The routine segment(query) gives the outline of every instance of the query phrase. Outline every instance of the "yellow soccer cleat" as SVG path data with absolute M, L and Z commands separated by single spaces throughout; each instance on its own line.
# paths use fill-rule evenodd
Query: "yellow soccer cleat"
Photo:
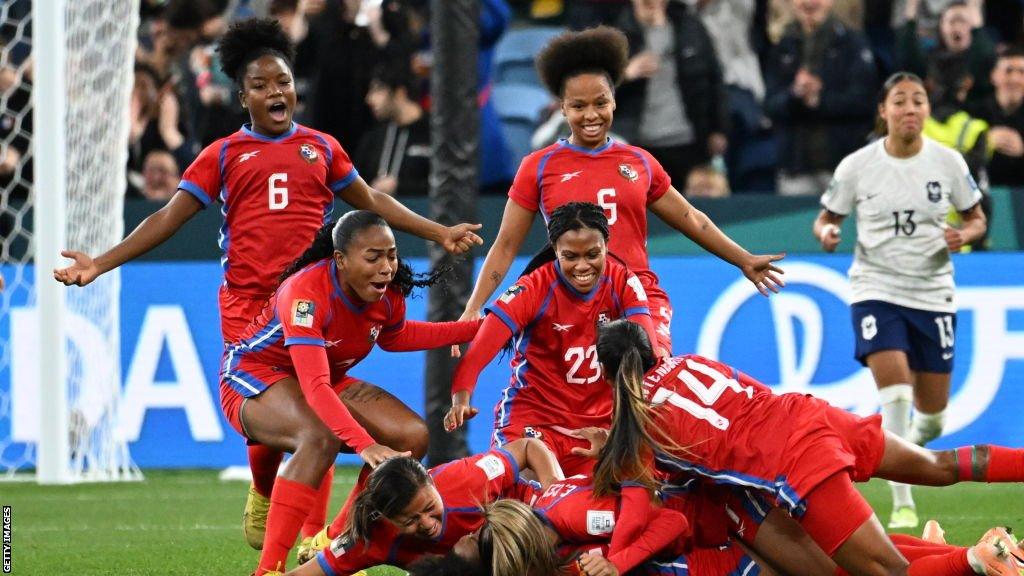
M 921 538 L 926 541 L 938 544 L 947 544 L 946 540 L 944 536 L 944 531 L 940 525 L 936 520 L 928 520 L 923 529 Z
M 320 551 L 325 549 L 331 544 L 331 540 L 327 534 L 327 526 L 312 537 L 303 538 L 297 550 L 297 559 L 299 566 L 313 559 Z
M 242 521 L 242 527 L 247 542 L 253 549 L 262 550 L 266 529 L 266 525 L 270 504 L 270 499 L 259 494 L 256 490 L 254 484 L 250 484 Z
M 893 511 L 888 524 L 888 529 L 905 529 L 916 528 L 919 524 L 919 520 L 915 508 L 908 506 L 904 506 L 898 508 Z

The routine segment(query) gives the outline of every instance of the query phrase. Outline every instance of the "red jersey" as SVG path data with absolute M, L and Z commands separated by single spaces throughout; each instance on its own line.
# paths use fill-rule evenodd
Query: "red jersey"
M 427 540 L 399 534 L 393 524 L 385 519 L 377 520 L 372 527 L 369 542 L 355 541 L 345 533 L 334 539 L 329 547 L 318 554 L 317 562 L 328 576 L 346 576 L 361 569 L 381 564 L 406 566 L 426 554 L 446 554 L 460 538 L 473 532 L 483 524 L 482 506 L 503 497 L 510 497 L 521 489 L 518 466 L 513 456 L 500 448 L 485 453 L 461 459 L 433 468 L 429 472 L 443 503 L 442 532 L 436 539 Z
M 573 145 L 564 139 L 524 157 L 508 196 L 525 209 L 542 214 L 546 222 L 556 208 L 573 201 L 597 203 L 604 208 L 610 224 L 609 250 L 624 261 L 629 268 L 641 276 L 649 276 L 652 284 L 658 282 L 649 268 L 647 248 L 647 207 L 665 194 L 671 185 L 670 178 L 656 159 L 643 149 L 610 140 L 604 145 L 593 150 Z
M 608 259 L 602 276 L 590 293 L 581 294 L 565 279 L 557 262 L 550 262 L 518 280 L 486 310 L 504 323 L 513 334 L 514 356 L 511 362 L 512 376 L 495 409 L 495 431 L 497 443 L 502 444 L 500 429 L 513 423 L 531 426 L 560 426 L 571 429 L 589 426 L 607 427 L 611 424 L 612 404 L 611 389 L 603 379 L 596 353 L 597 327 L 614 319 L 642 317 L 653 341 L 646 293 L 638 278 L 614 259 Z M 461 389 L 471 389 L 475 381 L 470 382 L 456 380 L 453 384 L 453 393 Z
M 850 470 L 854 476 L 863 477 L 865 464 L 876 456 L 870 454 L 877 439 L 868 429 L 878 426 L 874 419 L 858 418 L 809 395 L 791 394 L 776 395 L 765 385 L 726 365 L 693 354 L 663 360 L 645 375 L 644 394 L 655 410 L 654 434 L 664 434 L 684 449 L 656 455 L 658 468 L 669 473 L 700 476 L 713 483 L 734 485 L 763 490 L 780 506 L 799 517 L 805 510 L 804 497 L 823 480 L 842 470 Z
M 224 219 L 219 238 L 226 285 L 234 291 L 248 296 L 267 297 L 275 289 L 278 275 L 310 245 L 318 229 L 330 220 L 335 195 L 359 177 L 347 154 L 336 140 L 327 134 L 296 124 L 283 135 L 273 138 L 257 134 L 246 124 L 238 131 L 207 146 L 184 172 L 178 188 L 195 196 L 205 207 L 216 199 L 221 202 Z
M 296 375 L 288 347 L 295 344 L 306 344 L 325 347 L 330 368 L 330 382 L 338 382 L 350 368 L 368 355 L 377 341 L 393 338 L 405 323 L 405 299 L 397 290 L 389 288 L 382 299 L 373 303 L 353 302 L 337 283 L 336 265 L 333 259 L 324 259 L 305 268 L 286 279 L 272 297 L 261 313 L 245 331 L 241 340 L 227 346 L 221 378 L 242 395 L 248 397 L 257 395 L 267 388 L 267 383 L 252 377 L 244 370 L 246 364 L 258 364 L 272 367 L 281 372 Z

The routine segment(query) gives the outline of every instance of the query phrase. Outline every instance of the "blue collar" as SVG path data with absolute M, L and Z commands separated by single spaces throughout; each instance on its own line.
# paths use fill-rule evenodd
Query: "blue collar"
M 279 142 L 292 136 L 297 130 L 298 125 L 294 122 L 292 122 L 289 130 L 279 136 L 273 137 L 266 136 L 253 131 L 251 123 L 245 123 L 241 128 L 242 131 L 249 136 L 265 142 Z
M 598 154 L 604 151 L 613 145 L 614 141 L 610 137 L 606 137 L 606 142 L 600 146 L 592 149 L 570 143 L 569 140 L 564 138 L 559 140 L 559 144 L 572 150 L 592 155 Z
M 557 276 L 563 287 L 576 297 L 586 302 L 592 299 L 597 293 L 600 287 L 605 281 L 606 276 L 603 274 L 599 277 L 597 282 L 589 293 L 583 293 L 576 289 L 564 275 L 557 260 L 551 264 L 555 270 Z
M 360 305 L 355 304 L 345 293 L 338 282 L 337 273 L 337 265 L 335 260 L 331 257 L 330 270 L 331 281 L 335 290 L 335 294 L 339 297 L 348 308 L 354 312 L 361 313 L 366 305 L 365 303 Z

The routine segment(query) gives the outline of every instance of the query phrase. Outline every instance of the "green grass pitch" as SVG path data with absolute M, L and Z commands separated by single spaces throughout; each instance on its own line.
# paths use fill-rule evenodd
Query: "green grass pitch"
M 245 544 L 239 524 L 247 486 L 240 482 L 219 482 L 215 471 L 149 471 L 144 482 L 121 484 L 91 484 L 61 487 L 41 487 L 31 483 L 0 483 L 0 504 L 12 506 L 13 573 L 27 575 L 61 574 L 88 575 L 249 575 L 259 556 Z M 971 544 L 992 525 L 1011 525 L 1024 532 L 1024 486 L 966 484 L 942 489 L 915 488 L 915 495 L 922 518 L 935 517 L 945 526 L 950 543 Z M 877 481 L 861 487 L 883 520 L 888 516 L 890 505 L 887 485 Z M 338 510 L 354 480 L 355 468 L 338 469 L 331 510 Z M 377 567 L 370 576 L 388 576 L 401 572 Z

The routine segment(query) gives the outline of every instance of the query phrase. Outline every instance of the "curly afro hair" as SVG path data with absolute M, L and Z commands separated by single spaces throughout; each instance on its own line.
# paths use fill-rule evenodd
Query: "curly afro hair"
M 220 58 L 222 72 L 242 86 L 246 66 L 254 60 L 268 54 L 282 58 L 292 69 L 294 57 L 294 48 L 277 20 L 269 18 L 252 18 L 233 23 L 218 44 L 217 51 Z
M 584 73 L 604 74 L 612 87 L 617 86 L 622 79 L 629 57 L 629 51 L 627 39 L 621 31 L 607 26 L 601 26 L 577 32 L 566 32 L 556 37 L 547 44 L 536 57 L 535 65 L 542 81 L 550 92 L 560 98 L 563 94 L 565 83 L 568 79 Z

